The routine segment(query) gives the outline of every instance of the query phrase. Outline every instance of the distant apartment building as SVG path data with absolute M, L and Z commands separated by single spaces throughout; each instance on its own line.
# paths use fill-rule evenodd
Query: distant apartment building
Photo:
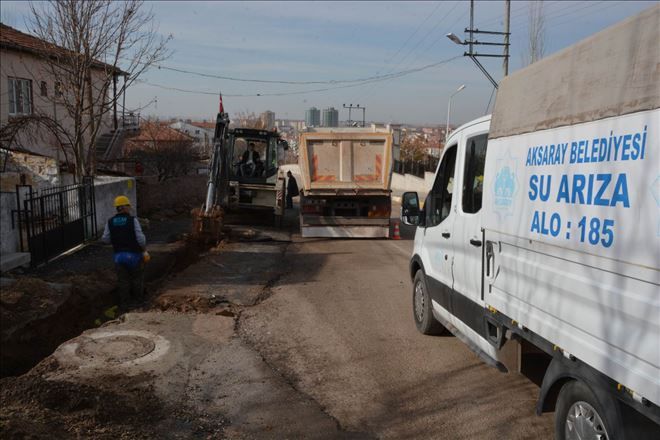
M 321 114 L 320 110 L 315 107 L 312 107 L 305 112 L 305 125 L 308 127 L 317 127 L 321 125 Z
M 292 129 L 296 131 L 302 131 L 306 125 L 304 120 L 289 120 L 279 119 L 275 121 L 275 126 L 279 129 L 286 127 L 290 127 Z
M 323 110 L 322 117 L 322 127 L 338 127 L 339 123 L 339 112 L 335 108 L 331 107 Z
M 268 130 L 272 130 L 275 126 L 275 113 L 269 110 L 267 110 L 260 115 L 264 128 Z

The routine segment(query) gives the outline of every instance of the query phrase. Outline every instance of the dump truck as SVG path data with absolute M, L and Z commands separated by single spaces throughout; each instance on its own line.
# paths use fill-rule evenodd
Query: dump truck
M 390 187 L 392 163 L 393 130 L 385 128 L 309 128 L 299 136 L 299 162 L 301 175 L 300 222 L 302 237 L 387 238 L 390 233 L 391 193 Z

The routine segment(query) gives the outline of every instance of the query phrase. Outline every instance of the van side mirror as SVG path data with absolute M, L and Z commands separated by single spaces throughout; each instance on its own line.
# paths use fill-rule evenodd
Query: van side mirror
M 420 226 L 422 222 L 422 211 L 420 208 L 419 198 L 417 192 L 406 192 L 402 195 L 401 218 L 402 222 L 407 225 Z

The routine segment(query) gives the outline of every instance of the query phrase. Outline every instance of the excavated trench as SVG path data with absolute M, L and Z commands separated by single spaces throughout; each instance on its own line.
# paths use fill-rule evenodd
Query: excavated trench
M 100 325 L 117 317 L 115 292 L 116 278 L 113 269 L 107 266 L 111 250 L 92 245 L 90 249 L 79 250 L 78 260 L 96 260 L 102 263 L 80 264 L 75 262 L 64 275 L 48 276 L 38 272 L 14 279 L 12 285 L 3 285 L 0 306 L 1 322 L 0 341 L 2 348 L 0 355 L 0 377 L 17 376 L 25 373 L 51 354 L 62 343 L 79 335 L 86 330 Z M 169 239 L 159 245 L 163 248 L 160 252 L 152 252 L 153 258 L 145 269 L 145 286 L 147 297 L 145 309 L 176 310 L 183 312 L 198 312 L 221 306 L 226 306 L 219 313 L 235 314 L 231 299 L 212 297 L 170 302 L 170 298 L 159 296 L 158 290 L 166 279 L 178 276 L 196 262 L 212 247 L 190 239 L 173 242 L 171 233 Z M 254 233 L 252 226 L 272 225 L 270 218 L 247 216 L 239 216 L 235 214 L 229 217 L 233 224 L 225 229 L 224 244 L 232 243 L 261 241 L 260 235 Z M 213 252 L 224 252 L 220 246 Z M 277 241 L 266 236 L 264 241 Z
M 3 280 L 1 309 L 3 321 L 1 335 L 2 351 L 0 355 L 0 377 L 15 376 L 25 373 L 53 352 L 62 343 L 117 316 L 115 292 L 116 278 L 111 267 L 90 272 L 58 277 L 56 282 L 47 282 L 30 276 L 20 277 L 14 280 Z M 168 244 L 170 250 L 154 257 L 145 270 L 145 285 L 148 301 L 167 276 L 181 271 L 195 262 L 205 248 L 194 242 L 180 241 Z

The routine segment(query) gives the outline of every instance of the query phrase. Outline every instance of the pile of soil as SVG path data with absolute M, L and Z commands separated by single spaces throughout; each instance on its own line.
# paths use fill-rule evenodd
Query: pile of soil
M 0 354 L 0 376 L 22 374 L 52 352 L 62 342 L 79 334 L 84 330 L 93 326 L 95 321 L 103 310 L 114 303 L 113 293 L 116 283 L 115 271 L 104 269 L 80 274 L 63 274 L 51 283 L 35 277 L 20 277 L 1 289 L 0 298 L 0 320 L 2 324 L 0 334 L 0 343 L 2 347 Z
M 0 379 L 0 438 L 63 438 L 128 439 L 153 438 L 220 438 L 226 421 L 215 418 L 211 419 L 180 406 L 175 408 L 165 405 L 155 394 L 151 386 L 144 385 L 146 377 L 110 376 L 95 378 L 93 383 L 83 384 L 44 379 L 44 374 L 57 368 L 57 362 L 51 358 L 43 362 L 29 373 L 19 377 Z
M 235 307 L 226 299 L 220 296 L 213 295 L 207 298 L 196 294 L 178 294 L 165 294 L 157 296 L 153 301 L 153 306 L 162 311 L 174 311 L 182 313 L 208 313 L 213 310 L 218 314 L 222 314 L 225 316 L 234 316 L 235 312 L 233 310 Z

